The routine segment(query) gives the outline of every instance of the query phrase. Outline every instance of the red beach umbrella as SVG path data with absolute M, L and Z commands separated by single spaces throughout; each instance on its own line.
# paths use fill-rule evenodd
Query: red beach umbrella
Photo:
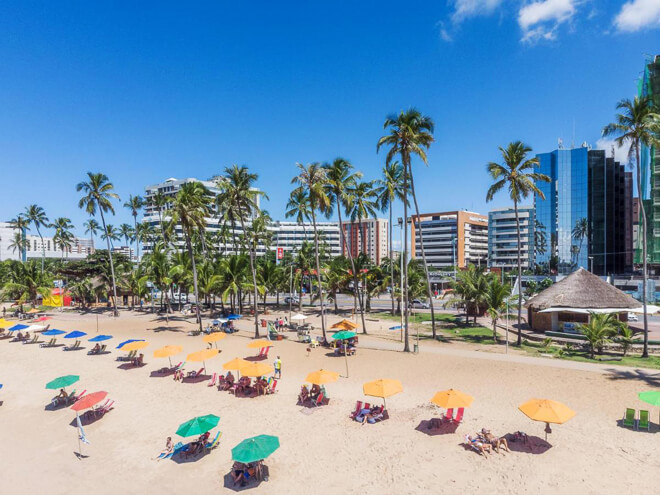
M 104 391 L 98 391 L 85 396 L 75 403 L 71 408 L 73 410 L 77 412 L 91 407 L 95 405 L 101 401 L 106 397 L 108 393 Z

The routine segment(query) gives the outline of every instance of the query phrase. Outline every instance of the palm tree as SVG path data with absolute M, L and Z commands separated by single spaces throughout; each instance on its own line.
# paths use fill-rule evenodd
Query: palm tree
M 110 239 L 107 235 L 107 232 L 104 214 L 108 212 L 115 213 L 112 203 L 113 198 L 119 200 L 119 196 L 113 192 L 114 187 L 105 174 L 88 172 L 88 181 L 81 182 L 75 187 L 78 192 L 84 191 L 85 195 L 80 200 L 78 204 L 79 208 L 84 209 L 89 215 L 94 216 L 98 210 L 101 216 L 103 230 L 106 234 L 106 240 L 111 269 L 113 292 L 114 297 L 113 304 L 113 312 L 114 316 L 118 316 L 116 283 L 113 259 L 110 244 Z
M 291 193 L 286 206 L 285 217 L 288 218 L 295 217 L 295 222 L 303 226 L 303 231 L 306 238 L 306 232 L 305 221 L 309 221 L 310 217 L 309 198 L 307 193 L 304 189 L 296 188 Z
M 331 208 L 332 204 L 336 205 L 338 217 L 342 251 L 347 253 L 348 259 L 352 270 L 354 301 L 358 299 L 363 330 L 366 334 L 366 325 L 362 298 L 358 298 L 358 280 L 352 250 L 348 248 L 343 225 L 342 210 L 348 213 L 353 202 L 352 193 L 356 183 L 363 175 L 359 172 L 353 172 L 353 167 L 350 162 L 342 158 L 337 158 L 330 164 L 324 164 L 327 179 L 326 188 L 328 196 L 331 201 Z M 335 297 L 335 306 L 336 308 L 337 302 Z
M 619 323 L 614 314 L 603 314 L 591 313 L 589 316 L 589 323 L 585 324 L 579 325 L 578 329 L 588 340 L 590 356 L 593 360 L 596 351 L 602 355 L 603 348 L 606 343 L 610 342 L 611 338 L 616 335 L 619 327 Z
M 15 249 L 20 249 L 20 259 L 23 263 L 25 251 L 27 247 L 27 241 L 25 233 L 29 226 L 29 221 L 24 215 L 20 214 L 10 221 L 11 228 L 17 230 L 21 238 L 21 241 Z M 13 240 L 16 241 L 16 238 Z
M 158 191 L 151 199 L 153 205 L 157 208 L 159 217 L 159 224 L 163 242 L 167 242 L 165 231 L 165 227 L 163 221 L 163 211 L 166 210 L 168 205 L 172 203 L 172 201 L 170 197 L 163 194 L 162 192 Z
M 615 140 L 619 147 L 628 142 L 630 146 L 629 162 L 634 156 L 636 165 L 636 177 L 637 189 L 639 197 L 640 215 L 642 219 L 642 230 L 639 234 L 638 238 L 642 239 L 643 286 L 642 295 L 642 300 L 644 307 L 644 343 L 642 357 L 648 358 L 648 319 L 646 309 L 647 263 L 647 220 L 642 192 L 641 173 L 641 146 L 652 147 L 660 147 L 660 116 L 650 97 L 644 97 L 635 97 L 633 101 L 626 99 L 620 101 L 617 105 L 617 109 L 622 111 L 616 115 L 616 122 L 611 123 L 604 127 L 602 132 L 603 136 L 619 135 Z
M 114 243 L 120 239 L 120 231 L 115 228 L 113 224 L 107 224 L 105 231 L 101 235 L 102 240 L 109 240 L 114 249 Z
M 326 189 L 327 178 L 326 171 L 319 163 L 315 162 L 306 166 L 300 163 L 295 164 L 299 170 L 299 174 L 292 179 L 292 184 L 298 184 L 298 188 L 307 191 L 309 198 L 310 212 L 314 233 L 315 261 L 321 312 L 321 321 L 323 337 L 326 341 L 323 292 L 320 263 L 318 235 L 316 220 L 316 212 L 326 215 L 331 209 L 331 202 Z
M 94 237 L 98 232 L 100 228 L 100 226 L 96 220 L 92 218 L 90 218 L 90 219 L 85 222 L 84 222 L 83 226 L 85 227 L 85 234 L 90 234 L 90 239 L 93 246 L 94 243 Z
M 255 220 L 259 213 L 259 197 L 267 198 L 266 194 L 254 187 L 259 175 L 250 172 L 246 166 L 234 166 L 226 168 L 224 177 L 216 183 L 220 191 L 216 199 L 218 210 L 225 213 L 225 217 L 232 222 L 238 221 L 245 236 L 246 234 L 246 222 L 251 219 Z M 249 259 L 252 278 L 254 300 L 253 304 L 254 314 L 255 338 L 259 338 L 258 295 L 257 276 L 255 263 L 256 247 L 253 243 L 249 243 Z
M 119 227 L 118 233 L 119 237 L 123 237 L 128 246 L 130 240 L 131 245 L 136 236 L 134 228 L 126 223 L 122 223 Z
M 547 182 L 551 180 L 548 176 L 534 171 L 539 162 L 537 158 L 528 158 L 527 155 L 532 152 L 531 148 L 520 141 L 510 143 L 506 148 L 499 147 L 503 160 L 503 164 L 492 162 L 487 165 L 488 172 L 494 181 L 487 192 L 486 201 L 490 202 L 496 193 L 507 187 L 510 199 L 513 201 L 517 232 L 517 262 L 519 291 L 518 289 L 517 346 L 522 345 L 521 311 L 522 307 L 522 268 L 520 222 L 518 208 L 518 204 L 531 194 L 537 194 L 541 199 L 545 199 L 543 192 L 537 187 L 536 182 L 540 181 Z
M 587 218 L 584 217 L 577 220 L 575 225 L 572 231 L 572 238 L 579 242 L 576 252 L 575 260 L 576 264 L 579 257 L 584 239 L 588 237 L 589 233 L 589 226 Z
M 192 243 L 193 236 L 198 232 L 203 233 L 206 229 L 206 218 L 211 215 L 211 203 L 212 199 L 210 191 L 200 182 L 190 182 L 181 185 L 173 204 L 172 209 L 172 222 L 181 226 L 185 238 L 185 242 L 189 256 L 191 260 L 193 273 L 193 282 L 196 304 L 196 315 L 200 332 L 203 330 L 200 312 L 200 305 L 196 264 Z
M 376 180 L 378 201 L 381 211 L 388 210 L 389 218 L 388 244 L 390 248 L 389 259 L 393 260 L 392 230 L 393 230 L 392 206 L 397 199 L 404 202 L 405 196 L 403 185 L 403 169 L 398 161 L 384 165 L 382 172 L 382 179 Z M 394 265 L 390 263 L 390 285 L 391 303 L 392 305 L 391 312 L 393 316 L 395 312 L 394 277 Z
M 134 220 L 134 224 L 133 228 L 136 234 L 138 230 L 137 223 L 137 217 L 142 208 L 144 207 L 145 203 L 144 199 L 140 195 L 132 196 L 134 195 L 129 195 L 128 201 L 125 202 L 123 206 L 129 210 Z M 136 259 L 139 260 L 139 240 L 136 235 L 133 239 L 137 245 L 136 248 Z
M 510 293 L 510 287 L 506 284 L 502 284 L 500 280 L 496 275 L 490 279 L 485 297 L 485 302 L 487 306 L 487 310 L 493 326 L 493 338 L 496 343 L 497 341 L 497 322 L 501 315 L 502 311 L 505 307 L 507 299 Z
M 53 240 L 56 246 L 60 247 L 62 251 L 62 259 L 64 256 L 64 250 L 70 251 L 74 237 L 71 231 L 73 227 L 70 218 L 58 217 L 54 221 L 51 227 L 55 229 L 55 233 L 53 237 Z
M 43 208 L 35 204 L 26 207 L 25 217 L 29 223 L 29 224 L 34 225 L 41 240 L 42 254 L 41 271 L 43 272 L 44 268 L 45 254 L 45 247 L 40 229 L 41 226 L 48 227 L 49 223 L 48 217 L 47 217 Z
M 408 271 L 407 267 L 408 239 L 407 214 L 408 202 L 408 179 L 411 179 L 411 188 L 418 218 L 419 220 L 419 211 L 414 190 L 411 161 L 414 155 L 418 156 L 423 162 L 427 163 L 426 152 L 433 140 L 434 123 L 430 118 L 421 114 L 418 110 L 412 108 L 397 115 L 391 115 L 386 118 L 384 124 L 384 129 L 389 129 L 389 134 L 381 137 L 377 144 L 377 152 L 383 146 L 390 146 L 386 158 L 386 164 L 391 164 L 394 158 L 398 154 L 403 167 L 404 213 L 404 264 L 403 262 L 404 284 L 403 293 L 405 318 L 404 322 L 405 334 L 404 352 L 409 352 L 408 313 Z M 433 336 L 436 337 L 435 317 L 431 290 L 425 253 L 424 244 L 420 242 L 424 268 L 426 276 L 427 290 L 430 304 Z M 422 234 L 420 221 L 420 239 Z
M 21 255 L 20 259 L 22 264 L 23 260 L 22 254 L 26 247 L 27 240 L 25 240 L 20 232 L 15 232 L 10 244 L 9 244 L 8 248 L 12 250 L 14 253 L 18 250 Z

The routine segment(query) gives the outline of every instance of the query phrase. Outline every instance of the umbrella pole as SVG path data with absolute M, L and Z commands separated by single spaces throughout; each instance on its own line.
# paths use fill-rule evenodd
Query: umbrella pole
M 169 365 L 170 363 L 170 368 L 172 368 L 171 356 L 170 358 L 168 355 Z
M 348 379 L 349 375 L 348 364 L 347 358 L 347 354 L 346 345 L 344 348 L 345 359 L 346 371 L 346 376 Z

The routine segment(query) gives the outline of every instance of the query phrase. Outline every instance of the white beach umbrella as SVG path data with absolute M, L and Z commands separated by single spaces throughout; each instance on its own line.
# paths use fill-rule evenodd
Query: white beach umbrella
M 307 316 L 300 313 L 297 314 L 291 317 L 291 320 L 304 320 L 308 318 Z

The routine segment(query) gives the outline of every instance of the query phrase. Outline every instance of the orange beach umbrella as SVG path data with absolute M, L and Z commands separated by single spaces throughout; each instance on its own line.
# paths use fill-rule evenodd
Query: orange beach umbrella
M 122 352 L 123 351 L 135 351 L 140 350 L 148 346 L 150 342 L 144 341 L 134 341 L 136 342 L 131 342 L 121 347 Z
M 247 364 L 243 365 L 239 370 L 244 376 L 253 377 L 259 377 L 267 375 L 274 372 L 274 366 L 259 362 L 250 362 L 246 361 Z
M 519 410 L 521 411 L 532 420 L 547 423 L 545 432 L 547 441 L 547 434 L 551 431 L 549 427 L 549 423 L 558 424 L 563 424 L 577 414 L 565 405 L 557 401 L 546 399 L 532 399 L 519 406 Z
M 322 385 L 327 383 L 336 382 L 339 377 L 339 373 L 321 369 L 321 370 L 316 371 L 308 374 L 305 380 L 310 383 L 317 385 Z
M 206 367 L 205 360 L 217 356 L 220 351 L 217 349 L 205 349 L 187 355 L 186 361 L 197 362 L 203 362 L 205 369 Z
M 394 395 L 403 391 L 402 383 L 398 380 L 388 379 L 381 379 L 363 384 L 363 391 L 365 395 L 370 396 L 383 398 L 385 403 L 385 398 Z
M 183 351 L 183 347 L 181 346 L 168 345 L 153 352 L 153 356 L 156 358 L 162 358 L 167 357 L 170 361 L 170 366 L 172 366 L 170 357 L 179 353 Z
M 226 370 L 240 371 L 241 367 L 245 366 L 247 364 L 250 362 L 240 358 L 234 358 L 234 359 L 223 364 L 223 369 Z
M 262 348 L 273 347 L 274 345 L 272 341 L 265 339 L 255 339 L 257 340 L 253 340 L 246 346 L 249 348 Z
M 457 390 L 451 389 L 443 391 L 437 392 L 430 401 L 438 406 L 446 409 L 453 408 L 462 408 L 469 407 L 472 403 L 474 399 L 473 397 Z
M 207 343 L 214 343 L 226 338 L 227 334 L 223 333 L 213 333 L 203 337 L 203 341 Z
M 347 319 L 344 319 L 339 322 L 331 326 L 331 329 L 342 330 L 354 330 L 358 328 L 357 324 Z

